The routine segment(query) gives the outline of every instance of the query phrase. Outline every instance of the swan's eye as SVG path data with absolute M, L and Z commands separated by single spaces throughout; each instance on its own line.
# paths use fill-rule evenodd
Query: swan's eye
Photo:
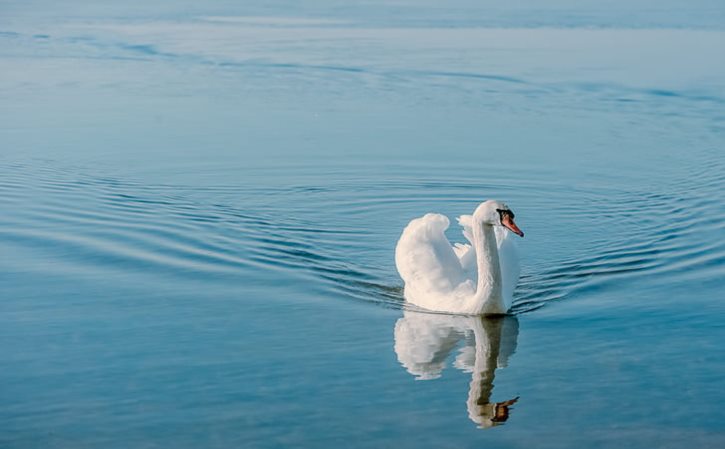
M 497 211 L 500 215 L 501 220 L 503 221 L 504 216 L 508 216 L 512 219 L 516 218 L 515 217 L 515 215 L 511 210 L 501 209 L 497 209 Z

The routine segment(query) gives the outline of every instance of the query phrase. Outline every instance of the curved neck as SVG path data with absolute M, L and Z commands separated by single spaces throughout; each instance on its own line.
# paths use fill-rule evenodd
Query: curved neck
M 470 309 L 477 314 L 493 314 L 506 313 L 502 293 L 502 284 L 501 271 L 495 233 L 492 225 L 487 224 L 473 223 L 473 242 L 475 246 L 478 276 L 476 292 L 471 300 Z

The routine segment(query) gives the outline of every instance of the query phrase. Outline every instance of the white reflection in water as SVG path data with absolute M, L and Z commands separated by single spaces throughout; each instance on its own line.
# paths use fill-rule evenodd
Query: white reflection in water
M 469 418 L 481 428 L 489 428 L 505 422 L 509 416 L 509 408 L 517 401 L 518 397 L 499 402 L 491 402 L 496 368 L 506 368 L 510 356 L 515 352 L 518 333 L 518 321 L 514 316 L 496 317 L 480 317 L 433 314 L 405 311 L 404 316 L 396 322 L 394 333 L 395 342 L 394 347 L 399 361 L 407 371 L 419 380 L 430 380 L 440 377 L 450 355 L 455 348 L 460 347 L 452 365 L 472 375 L 466 404 Z

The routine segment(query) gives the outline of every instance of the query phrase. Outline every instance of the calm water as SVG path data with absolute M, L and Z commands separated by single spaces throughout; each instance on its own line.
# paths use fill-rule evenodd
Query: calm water
M 0 446 L 10 448 L 172 447 L 179 448 L 475 447 L 628 448 L 725 447 L 722 377 L 725 372 L 725 58 L 725 9 L 719 1 L 616 2 L 555 1 L 513 5 L 458 0 L 443 8 L 433 1 L 327 2 L 181 2 L 163 7 L 146 2 L 2 2 L 0 12 Z M 392 253 L 400 232 L 410 219 L 432 210 L 453 216 L 469 212 L 487 197 L 507 201 L 527 237 L 519 242 L 523 270 L 512 316 L 497 320 L 414 313 L 404 308 Z M 460 231 L 452 225 L 448 236 L 460 242 Z

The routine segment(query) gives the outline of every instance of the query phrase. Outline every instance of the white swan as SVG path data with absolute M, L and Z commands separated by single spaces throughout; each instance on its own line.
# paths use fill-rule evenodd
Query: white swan
M 411 221 L 404 230 L 396 247 L 396 266 L 405 284 L 404 296 L 408 302 L 427 310 L 470 315 L 505 314 L 511 306 L 513 291 L 519 278 L 519 265 L 514 242 L 505 228 L 522 237 L 523 233 L 514 222 L 514 214 L 504 203 L 490 200 L 479 205 L 472 215 L 463 215 L 457 219 L 463 228 L 463 234 L 470 243 L 452 246 L 444 234 L 449 225 L 449 219 L 443 215 L 431 213 Z

